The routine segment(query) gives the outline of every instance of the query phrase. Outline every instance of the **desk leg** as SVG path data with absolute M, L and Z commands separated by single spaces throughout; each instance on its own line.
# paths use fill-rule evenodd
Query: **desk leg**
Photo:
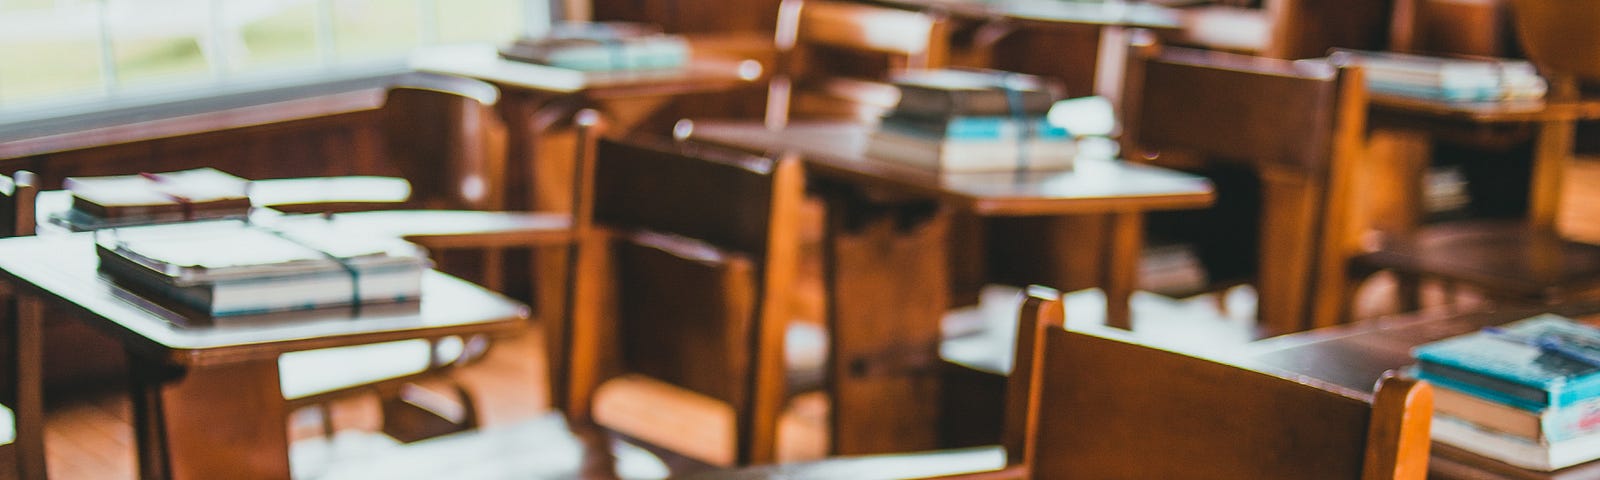
M 287 409 L 280 390 L 278 365 L 275 359 L 231 365 L 195 368 L 172 379 L 170 369 L 152 365 L 148 360 L 130 355 L 133 381 L 132 395 L 141 479 L 214 479 L 221 478 L 262 479 L 290 477 L 287 426 Z
M 831 367 L 830 390 L 833 395 L 832 447 L 836 454 L 858 454 L 920 450 L 936 448 L 940 393 L 938 349 L 941 338 L 940 321 L 948 304 L 946 246 L 950 215 L 931 202 L 886 205 L 864 201 L 845 194 L 829 196 L 827 244 L 827 274 L 830 292 Z
M 1528 221 L 1533 227 L 1550 231 L 1556 231 L 1562 193 L 1563 180 L 1569 157 L 1573 154 L 1576 122 L 1572 121 L 1541 122 L 1535 142 Z
M 1102 283 L 1107 303 L 1106 325 L 1123 329 L 1132 329 L 1130 300 L 1137 283 L 1138 271 L 1143 243 L 1143 225 L 1141 212 L 1118 212 L 1108 215 L 1109 225 L 1107 232 L 1108 255 Z
M 15 472 L 21 479 L 44 479 L 47 474 L 44 445 L 43 368 L 42 333 L 43 303 L 29 294 L 17 293 L 12 297 L 15 301 L 15 315 L 0 315 L 0 323 L 8 324 L 1 333 L 6 337 L 6 349 L 11 355 L 3 362 L 9 364 L 5 376 L 14 381 L 15 391 L 6 392 L 14 396 L 4 399 L 14 412 L 14 419 L 16 459 Z

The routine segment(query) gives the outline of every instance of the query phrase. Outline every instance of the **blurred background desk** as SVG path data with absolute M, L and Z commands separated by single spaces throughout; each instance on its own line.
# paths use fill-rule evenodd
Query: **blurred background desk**
M 1129 324 L 1128 301 L 1134 287 L 1142 242 L 1143 215 L 1146 211 L 1203 208 L 1213 201 L 1212 184 L 1200 177 L 1155 167 L 1105 160 L 1079 160 L 1074 170 L 1013 173 L 941 174 L 920 168 L 863 157 L 869 126 L 840 122 L 799 122 L 771 131 L 758 122 L 696 123 L 689 138 L 761 153 L 797 153 L 805 160 L 811 188 L 827 201 L 826 265 L 830 314 L 834 452 L 844 454 L 905 451 L 935 447 L 940 385 L 938 376 L 940 320 L 949 304 L 947 256 L 979 254 L 971 251 L 949 251 L 949 216 L 957 211 L 985 217 L 1048 217 L 1064 215 L 1104 215 L 1109 225 L 1104 239 L 1081 239 L 1085 245 L 1100 245 L 1108 267 L 1102 271 L 1101 282 L 1107 293 L 1108 324 L 1126 329 Z
M 279 378 L 279 355 L 288 352 L 407 339 L 480 334 L 513 334 L 524 329 L 529 313 L 525 307 L 456 278 L 435 272 L 425 274 L 422 305 L 370 305 L 358 313 L 336 309 L 273 316 L 272 320 L 237 317 L 212 325 L 173 312 L 122 288 L 97 272 L 92 233 L 0 239 L 0 267 L 23 301 L 14 325 L 23 330 L 40 325 L 45 303 L 55 305 L 121 342 L 129 353 L 135 428 L 142 478 L 290 478 L 286 423 L 287 412 Z M 19 432 L 35 432 L 38 427 L 21 423 L 42 416 L 42 412 L 18 411 Z M 18 391 L 38 396 L 38 385 L 19 385 Z M 22 409 L 41 405 L 37 398 L 17 402 Z M 40 358 L 17 358 L 19 365 L 39 364 Z M 28 349 L 18 356 L 39 355 L 38 349 Z

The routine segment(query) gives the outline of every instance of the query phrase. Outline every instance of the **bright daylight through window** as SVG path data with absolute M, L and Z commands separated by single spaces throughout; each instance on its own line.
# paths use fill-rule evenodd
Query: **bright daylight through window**
M 0 123 L 11 112 L 48 108 L 54 105 L 157 96 L 201 95 L 230 86 L 314 81 L 362 71 L 399 68 L 408 52 L 419 46 L 446 43 L 507 41 L 544 19 L 542 0 L 0 0 Z

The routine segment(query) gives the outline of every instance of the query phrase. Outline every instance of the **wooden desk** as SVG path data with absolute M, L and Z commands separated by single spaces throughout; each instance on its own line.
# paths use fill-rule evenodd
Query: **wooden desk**
M 1541 100 L 1501 102 L 1450 102 L 1373 94 L 1371 98 L 1369 143 L 1372 155 L 1363 175 L 1369 197 L 1363 210 L 1368 212 L 1367 226 L 1382 232 L 1409 233 L 1421 220 L 1423 181 L 1431 156 L 1431 145 L 1436 138 L 1496 142 L 1509 136 L 1518 138 L 1532 128 L 1535 141 L 1528 221 L 1537 227 L 1554 229 L 1558 217 L 1564 171 L 1573 151 L 1574 121 L 1600 118 L 1600 100 L 1573 102 L 1548 102 Z
M 510 133 L 507 194 L 510 208 L 566 211 L 570 208 L 572 145 L 548 138 L 559 133 L 574 112 L 591 107 L 607 115 L 611 132 L 625 132 L 678 95 L 727 91 L 750 84 L 764 75 L 760 64 L 731 59 L 694 57 L 684 68 L 653 70 L 586 72 L 508 60 L 499 57 L 491 44 L 426 48 L 413 55 L 410 66 L 420 71 L 470 77 L 493 83 L 503 91 L 498 107 Z
M 1182 23 L 1180 11 L 1154 3 L 1114 1 L 1077 2 L 1052 0 L 867 0 L 865 1 L 909 9 L 947 12 L 957 19 L 979 24 L 976 28 L 983 34 L 973 36 L 991 44 L 972 46 L 978 56 L 957 64 L 978 63 L 972 66 L 988 67 L 1058 78 L 1065 81 L 1069 96 L 1101 95 L 1118 99 L 1126 54 L 1125 29 L 1129 27 L 1162 30 L 1178 29 Z
M 1300 375 L 1348 389 L 1352 394 L 1369 399 L 1373 386 L 1383 372 L 1414 363 L 1409 354 L 1411 348 L 1421 344 L 1528 317 L 1546 311 L 1600 322 L 1600 304 L 1562 306 L 1549 310 L 1508 310 L 1462 314 L 1426 313 L 1373 320 L 1276 337 L 1250 344 L 1242 353 L 1242 361 L 1254 367 Z M 1430 478 L 1452 480 L 1535 479 L 1600 479 L 1600 462 L 1592 462 L 1554 472 L 1534 472 L 1484 458 L 1457 448 L 1435 443 L 1430 461 Z
M 813 189 L 827 200 L 826 265 L 830 303 L 831 355 L 830 388 L 833 394 L 833 448 L 844 455 L 935 448 L 934 420 L 939 414 L 938 348 L 941 338 L 938 324 L 948 304 L 946 259 L 950 213 L 958 210 L 982 216 L 1040 216 L 1104 214 L 1109 217 L 1107 264 L 1102 281 L 1108 297 L 1108 323 L 1125 328 L 1129 326 L 1128 298 L 1133 289 L 1142 242 L 1142 220 L 1145 210 L 1205 208 L 1213 199 L 1212 186 L 1203 178 L 1159 168 L 1118 162 L 1082 160 L 1073 171 L 945 175 L 862 156 L 869 127 L 845 123 L 793 123 L 781 130 L 769 130 L 757 123 L 696 122 L 690 138 L 761 153 L 796 152 L 804 157 Z
M 529 316 L 526 307 L 458 279 L 432 271 L 425 275 L 420 311 L 416 305 L 364 306 L 357 315 L 342 309 L 251 318 L 237 317 L 215 324 L 174 313 L 132 293 L 97 273 L 91 233 L 0 239 L 0 279 L 16 287 L 21 308 L 10 335 L 36 330 L 42 322 L 45 302 L 60 306 L 122 342 L 128 351 L 133 380 L 131 388 L 142 478 L 289 478 L 285 401 L 279 387 L 278 356 L 286 352 L 418 338 L 481 334 L 510 334 L 520 330 Z M 24 425 L 42 419 L 39 406 L 37 385 L 21 384 L 19 389 L 33 398 L 18 399 L 18 432 L 40 432 L 42 425 Z M 18 365 L 38 365 L 37 349 L 16 352 Z

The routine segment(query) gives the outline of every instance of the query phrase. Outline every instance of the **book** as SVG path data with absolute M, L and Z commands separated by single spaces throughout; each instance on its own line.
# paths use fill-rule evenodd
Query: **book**
M 64 180 L 64 188 L 72 194 L 72 210 L 97 219 L 163 221 L 246 216 L 251 205 L 248 195 L 248 181 L 212 168 L 199 168 L 174 172 L 96 177 L 70 177 Z
M 1539 471 L 1552 471 L 1600 458 L 1600 435 L 1585 435 L 1562 441 L 1550 442 L 1537 442 L 1477 427 L 1470 422 L 1445 415 L 1436 414 L 1431 423 L 1431 436 L 1433 440 L 1476 453 L 1485 457 L 1523 468 Z
M 1449 383 L 1434 382 L 1434 404 L 1435 412 L 1467 421 L 1479 427 L 1533 442 L 1557 442 L 1572 439 L 1580 436 L 1600 433 L 1600 398 L 1586 400 L 1566 407 L 1537 410 L 1529 410 L 1494 401 L 1456 388 Z
M 1586 354 L 1562 349 L 1592 349 L 1600 359 L 1600 330 L 1551 314 L 1543 314 L 1493 329 L 1487 329 L 1418 346 L 1411 352 L 1418 361 L 1416 368 L 1419 377 L 1468 387 L 1481 396 L 1529 410 L 1563 407 L 1600 396 L 1600 364 L 1574 356 Z
M 1020 142 L 1014 139 L 986 140 L 966 140 L 919 136 L 879 129 L 870 135 L 865 154 L 872 158 L 911 165 L 944 173 L 990 172 L 1048 170 L 1068 169 L 1072 167 L 1075 144 L 1065 139 L 1034 139 Z
M 625 22 L 576 22 L 555 25 L 548 36 L 533 38 L 522 38 L 500 49 L 499 53 L 503 58 L 583 71 L 597 71 L 674 68 L 686 65 L 691 50 L 688 43 L 682 36 L 663 34 L 659 28 L 644 24 Z
M 901 73 L 892 78 L 892 82 L 900 91 L 901 97 L 894 110 L 898 115 L 937 118 L 949 118 L 955 116 L 1041 116 L 1048 112 L 1058 96 L 1041 78 L 1031 75 L 991 70 L 969 69 L 933 69 Z
M 1336 50 L 1334 54 L 1364 68 L 1369 90 L 1380 93 L 1450 101 L 1492 101 L 1515 98 L 1542 98 L 1547 89 L 1547 84 L 1531 63 L 1525 60 L 1479 57 L 1441 57 L 1385 52 L 1374 52 L 1350 50 Z
M 219 317 L 356 304 L 411 301 L 420 297 L 422 272 L 431 266 L 421 248 L 395 238 L 370 236 L 338 229 L 321 222 L 289 222 L 271 229 L 232 221 L 156 225 L 108 230 L 97 235 L 97 253 L 103 273 L 138 289 L 174 301 L 191 309 Z
M 944 119 L 908 116 L 891 112 L 880 121 L 879 128 L 912 135 L 961 140 L 993 140 L 1031 138 L 1050 139 L 1068 139 L 1071 135 L 1066 129 L 1052 124 L 1042 116 L 1019 118 L 1007 116 L 954 116 Z

